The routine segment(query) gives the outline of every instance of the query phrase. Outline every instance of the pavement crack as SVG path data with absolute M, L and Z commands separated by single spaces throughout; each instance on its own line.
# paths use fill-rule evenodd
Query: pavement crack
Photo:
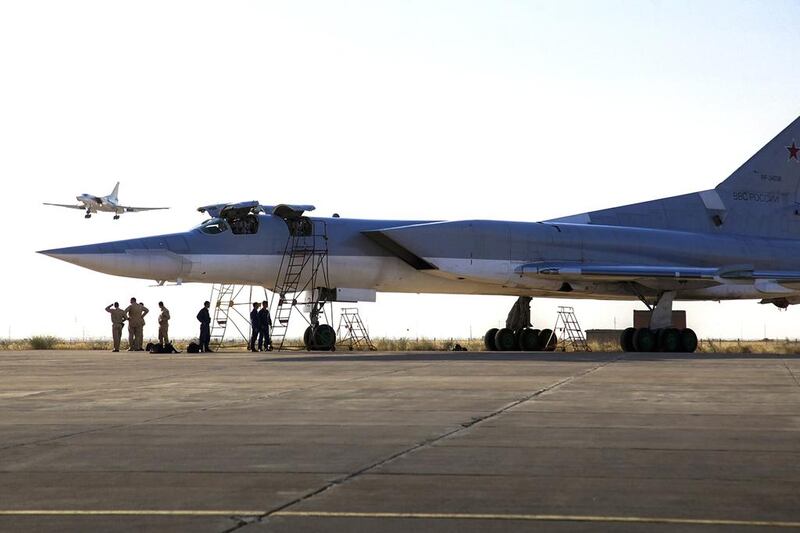
M 622 359 L 622 355 L 595 365 L 588 369 L 557 381 L 519 398 L 491 412 L 481 416 L 473 417 L 468 421 L 460 424 L 456 427 L 440 434 L 423 440 L 388 456 L 347 474 L 343 475 L 328 482 L 322 486 L 292 500 L 276 507 L 254 518 L 254 522 L 260 523 L 274 514 L 282 511 L 315 497 L 371 471 L 379 468 L 419 450 L 433 445 L 442 440 L 450 438 L 470 428 L 501 415 L 506 412 L 522 404 L 591 374 L 612 363 Z M 249 524 L 242 524 L 224 532 L 234 531 Z
M 797 377 L 791 369 L 785 362 L 784 366 L 789 373 L 792 378 L 797 386 L 800 387 L 800 382 Z

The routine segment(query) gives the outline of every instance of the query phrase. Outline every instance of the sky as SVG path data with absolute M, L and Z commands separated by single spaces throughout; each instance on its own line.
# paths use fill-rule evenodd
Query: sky
M 599 1 L 517 2 L 233 1 L 0 2 L 0 180 L 6 212 L 2 238 L 0 338 L 50 334 L 70 338 L 110 337 L 110 321 L 103 307 L 136 296 L 153 310 L 160 299 L 171 309 L 173 337 L 196 336 L 195 313 L 210 294 L 210 286 L 153 287 L 154 282 L 107 276 L 34 253 L 38 250 L 186 230 L 205 219 L 195 207 L 212 203 L 257 200 L 264 204 L 297 203 L 316 205 L 318 214 L 360 218 L 540 220 L 714 187 L 800 113 L 798 67 L 800 3 L 783 1 Z M 504 322 L 513 297 L 379 294 L 377 302 L 360 304 L 361 313 L 374 337 L 476 337 Z M 745 302 L 676 303 L 702 338 L 798 337 L 800 312 Z M 627 327 L 640 303 L 536 299 L 532 319 L 538 328 L 554 323 L 557 305 L 573 305 L 583 329 Z M 166 205 L 169 211 L 124 215 L 118 222 L 101 213 L 86 221 L 79 211 L 42 206 L 42 202 L 71 203 L 79 193 L 106 194 L 120 181 L 120 200 L 127 205 Z M 144 330 L 147 337 L 157 334 L 154 318 Z

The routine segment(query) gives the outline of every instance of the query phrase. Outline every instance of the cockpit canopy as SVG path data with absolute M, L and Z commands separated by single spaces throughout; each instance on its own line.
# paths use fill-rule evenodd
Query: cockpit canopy
M 213 235 L 222 233 L 229 230 L 235 235 L 248 235 L 257 234 L 259 227 L 258 217 L 253 214 L 246 214 L 242 216 L 234 217 L 229 216 L 224 218 L 220 217 L 215 217 L 205 221 L 197 227 L 198 229 L 205 234 Z
M 226 231 L 230 228 L 227 223 L 224 219 L 220 218 L 210 218 L 202 223 L 197 227 L 201 232 L 212 235 L 221 233 Z

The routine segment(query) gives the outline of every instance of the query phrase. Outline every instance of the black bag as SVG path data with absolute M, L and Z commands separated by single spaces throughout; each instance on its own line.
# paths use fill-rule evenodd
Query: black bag
M 165 353 L 169 354 L 176 353 L 181 353 L 170 343 L 166 343 L 162 348 L 162 349 L 161 353 Z
M 160 349 L 160 345 L 157 345 L 151 342 L 149 342 L 145 347 L 145 351 L 146 351 L 152 354 L 153 353 L 160 353 L 159 351 L 155 351 L 157 348 Z
M 187 353 L 200 353 L 200 345 L 195 342 L 190 342 L 186 349 Z

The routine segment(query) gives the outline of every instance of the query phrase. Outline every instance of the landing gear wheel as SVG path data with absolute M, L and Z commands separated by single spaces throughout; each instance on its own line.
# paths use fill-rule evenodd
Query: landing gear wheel
M 91 218 L 91 214 L 89 213 L 87 213 L 84 218 L 86 219 L 90 219 Z
M 539 341 L 540 349 L 544 351 L 554 351 L 556 348 L 558 340 L 556 334 L 552 330 L 548 329 L 542 329 L 539 334 Z
M 627 327 L 622 333 L 620 337 L 620 345 L 623 352 L 633 352 L 635 349 L 633 343 L 633 337 L 636 330 L 632 327 Z
M 498 331 L 498 328 L 490 328 L 486 333 L 484 337 L 484 345 L 487 351 L 496 351 L 497 347 L 495 343 L 495 336 Z
M 319 324 L 313 331 L 312 339 L 313 341 L 313 348 L 318 350 L 329 351 L 335 351 L 336 336 L 335 331 L 330 325 L 324 324 Z
M 698 340 L 696 335 L 694 331 L 690 328 L 686 328 L 680 332 L 681 347 L 682 351 L 689 353 L 695 352 L 698 346 Z
M 304 345 L 307 350 L 312 350 L 312 342 L 313 328 L 312 326 L 308 326 L 305 331 L 303 337 L 303 341 Z
M 633 345 L 636 352 L 651 352 L 655 350 L 656 346 L 656 337 L 653 331 L 648 328 L 638 328 L 633 335 Z
M 114 215 L 113 220 L 119 220 L 120 216 L 118 215 Z
M 674 328 L 664 328 L 656 331 L 657 339 L 657 343 L 658 351 L 663 352 L 677 352 L 681 350 L 681 336 L 679 331 Z
M 539 348 L 539 332 L 540 331 L 528 328 L 520 329 L 516 334 L 517 348 L 522 351 L 537 351 Z
M 516 346 L 516 338 L 514 333 L 511 329 L 505 328 L 497 329 L 495 336 L 495 345 L 498 351 L 512 351 Z

